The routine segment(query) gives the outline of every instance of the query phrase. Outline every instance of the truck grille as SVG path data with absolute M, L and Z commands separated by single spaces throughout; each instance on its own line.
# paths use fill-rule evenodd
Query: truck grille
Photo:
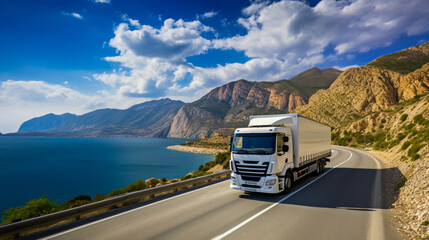
M 237 173 L 241 175 L 256 176 L 265 176 L 267 172 L 269 163 L 267 162 L 261 164 L 263 165 L 258 165 L 256 161 L 255 162 L 254 164 L 242 164 L 238 161 L 236 161 L 234 162 L 236 167 Z

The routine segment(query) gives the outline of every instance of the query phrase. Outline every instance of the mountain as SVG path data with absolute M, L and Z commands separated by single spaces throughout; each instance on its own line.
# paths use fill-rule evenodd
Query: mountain
M 29 132 L 42 131 L 54 128 L 62 125 L 68 122 L 69 121 L 71 121 L 77 117 L 77 115 L 67 113 L 60 115 L 56 115 L 51 113 L 40 117 L 34 118 L 23 123 L 20 127 L 18 131 L 18 133 L 25 133 Z
M 331 68 L 327 69 L 319 69 L 314 67 L 297 75 L 289 80 L 282 80 L 274 82 L 253 82 L 245 80 L 240 80 L 223 85 L 214 89 L 200 99 L 194 102 L 184 106 L 180 109 L 172 122 L 168 137 L 179 138 L 202 138 L 210 135 L 222 128 L 232 128 L 241 126 L 247 121 L 249 116 L 255 114 L 267 114 L 286 113 L 300 106 L 307 104 L 308 99 L 316 90 L 328 88 L 341 72 L 341 71 Z
M 69 114 L 58 115 L 50 114 L 24 122 L 19 129 L 19 133 L 40 132 L 41 135 L 50 134 L 62 136 L 135 136 L 158 137 L 166 137 L 173 119 L 177 112 L 185 103 L 168 99 L 150 101 L 135 105 L 125 110 L 111 109 L 104 109 L 96 110 L 80 116 Z
M 341 125 L 355 120 L 362 116 L 370 113 L 384 110 L 394 105 L 412 98 L 417 95 L 424 94 L 429 92 L 429 42 L 422 45 L 403 50 L 399 52 L 380 57 L 365 66 L 346 70 L 336 80 L 327 90 L 320 90 L 309 98 L 308 105 L 297 108 L 294 111 L 337 127 Z
M 211 135 L 220 129 L 242 126 L 251 114 L 265 114 L 286 113 L 300 106 L 307 104 L 308 98 L 319 89 L 327 89 L 341 72 L 333 68 L 325 69 L 320 69 L 313 67 L 288 80 L 282 80 L 274 82 L 253 82 L 241 79 L 216 88 L 195 102 L 188 104 L 168 99 L 155 100 L 136 105 L 124 110 L 112 109 L 104 109 L 96 110 L 80 116 L 69 114 L 58 115 L 50 114 L 23 122 L 17 134 L 35 136 L 39 135 L 46 136 L 133 136 L 158 137 L 185 138 L 201 138 Z

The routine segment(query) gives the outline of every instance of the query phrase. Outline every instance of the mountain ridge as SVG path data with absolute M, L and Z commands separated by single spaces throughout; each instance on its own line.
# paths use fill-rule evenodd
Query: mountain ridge
M 30 119 L 22 124 L 17 134 L 33 135 L 78 136 L 133 136 L 156 137 L 185 138 L 201 138 L 211 135 L 220 128 L 224 128 L 240 126 L 252 114 L 261 114 L 284 113 L 307 103 L 309 93 L 314 92 L 313 84 L 318 89 L 326 89 L 342 71 L 334 69 L 321 69 L 314 67 L 293 77 L 290 83 L 288 79 L 271 82 L 254 82 L 242 79 L 228 83 L 213 89 L 198 100 L 188 104 L 181 102 L 168 109 L 165 101 L 170 103 L 175 101 L 168 99 L 154 100 L 135 105 L 125 110 L 113 109 L 99 109 L 79 116 L 47 114 L 41 117 Z

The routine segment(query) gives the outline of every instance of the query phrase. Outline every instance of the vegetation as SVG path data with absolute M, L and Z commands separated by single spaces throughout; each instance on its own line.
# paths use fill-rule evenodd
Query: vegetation
M 429 220 L 424 220 L 426 221 L 423 221 L 421 225 L 424 226 L 429 226 Z
M 380 57 L 373 61 L 367 65 L 385 69 L 397 72 L 403 74 L 407 74 L 412 72 L 422 67 L 425 63 L 429 62 L 429 57 L 419 52 L 408 49 Z
M 66 209 L 64 206 L 60 206 L 56 203 L 49 200 L 44 193 L 44 195 L 41 198 L 28 201 L 25 206 L 21 206 L 14 208 L 10 208 L 2 213 L 2 224 L 11 223 L 44 215 L 52 213 L 58 211 Z
M 189 141 L 181 145 L 185 146 L 196 147 L 214 149 L 218 149 L 227 150 L 229 145 L 229 136 L 220 134 L 213 137 L 207 138 L 202 139 L 194 141 Z

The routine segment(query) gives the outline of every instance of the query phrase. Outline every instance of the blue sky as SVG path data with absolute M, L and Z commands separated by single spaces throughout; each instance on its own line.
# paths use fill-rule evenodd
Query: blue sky
M 197 99 L 214 87 L 242 78 L 254 81 L 273 81 L 287 78 L 314 66 L 321 68 L 335 67 L 341 69 L 364 65 L 379 56 L 429 41 L 429 3 L 425 0 L 377 0 L 335 1 L 331 0 L 313 1 L 225 1 L 221 0 L 205 1 L 186 1 L 160 0 L 154 1 L 118 0 L 32 1 L 0 1 L 0 113 L 0 132 L 15 132 L 23 121 L 52 112 L 58 114 L 66 112 L 80 114 L 99 108 L 126 108 L 134 104 L 149 100 L 168 97 L 189 102 Z

